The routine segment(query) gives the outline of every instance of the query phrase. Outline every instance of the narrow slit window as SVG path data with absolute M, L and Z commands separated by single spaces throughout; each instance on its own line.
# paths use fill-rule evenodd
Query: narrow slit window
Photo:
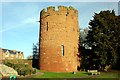
M 64 45 L 61 45 L 61 53 L 63 57 L 64 55 Z
M 48 21 L 47 23 L 47 32 L 48 30 Z

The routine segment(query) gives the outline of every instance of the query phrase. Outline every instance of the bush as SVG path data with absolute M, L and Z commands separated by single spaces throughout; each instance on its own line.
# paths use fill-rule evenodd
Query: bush
M 28 75 L 35 74 L 36 73 L 36 69 L 26 68 L 22 68 L 18 70 L 18 74 L 21 75 Z
M 9 62 L 7 62 L 4 64 L 15 69 L 18 73 L 18 75 L 25 75 L 23 76 L 28 75 L 35 74 L 36 73 L 36 69 L 29 66 L 30 65 L 24 64 L 13 64 Z
M 35 74 L 36 73 L 36 69 L 34 67 L 32 70 L 32 74 Z
M 12 63 L 8 62 L 7 62 L 4 64 L 10 67 L 12 67 Z

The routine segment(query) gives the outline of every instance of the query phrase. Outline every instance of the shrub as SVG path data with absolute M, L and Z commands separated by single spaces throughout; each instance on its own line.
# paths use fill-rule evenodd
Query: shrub
M 10 67 L 12 67 L 12 63 L 8 62 L 7 62 L 4 64 Z
M 36 73 L 36 69 L 34 67 L 32 70 L 32 74 L 35 74 Z
M 15 69 L 18 73 L 18 75 L 25 75 L 23 76 L 27 75 L 34 74 L 36 73 L 36 69 L 31 67 L 31 66 L 24 64 L 13 64 L 9 62 L 7 62 L 4 64 Z

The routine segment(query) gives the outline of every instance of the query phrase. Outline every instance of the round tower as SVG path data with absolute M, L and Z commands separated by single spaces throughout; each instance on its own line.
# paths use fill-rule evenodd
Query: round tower
M 47 10 L 43 9 L 40 13 L 40 47 L 39 51 L 40 55 L 40 61 L 39 65 L 41 70 L 49 71 L 54 72 L 68 72 L 77 71 L 77 67 L 79 63 L 78 52 L 79 35 L 78 18 L 78 11 L 72 7 L 58 6 L 58 11 L 55 10 L 55 7 L 48 7 Z

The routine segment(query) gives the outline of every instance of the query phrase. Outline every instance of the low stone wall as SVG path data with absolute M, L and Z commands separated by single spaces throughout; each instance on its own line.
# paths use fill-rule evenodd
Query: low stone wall
M 7 76 L 14 75 L 18 76 L 18 75 L 17 71 L 12 68 L 7 66 L 3 64 L 0 64 L 0 74 L 3 76 Z

